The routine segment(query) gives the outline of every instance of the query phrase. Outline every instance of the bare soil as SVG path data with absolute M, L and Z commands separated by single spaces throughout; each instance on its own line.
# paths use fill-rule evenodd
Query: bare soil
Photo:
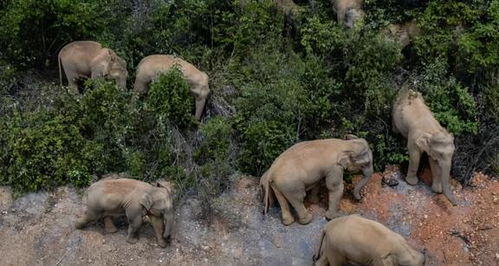
M 209 216 L 204 211 L 207 203 L 194 195 L 186 196 L 178 205 L 176 212 L 175 230 L 170 245 L 164 249 L 157 246 L 152 229 L 149 225 L 143 225 L 138 244 L 129 244 L 125 241 L 127 225 L 124 219 L 117 221 L 119 232 L 106 235 L 101 224 L 89 226 L 86 230 L 74 230 L 74 222 L 83 210 L 80 193 L 71 187 L 62 187 L 51 192 L 30 193 L 14 201 L 10 188 L 0 187 L 0 265 L 186 265 L 313 265 L 312 256 L 322 229 L 327 222 L 322 216 L 326 208 L 325 197 L 318 205 L 306 204 L 316 217 L 313 222 L 307 225 L 294 224 L 286 227 L 280 223 L 280 208 L 276 205 L 264 217 L 258 178 L 243 176 L 235 181 L 233 187 L 211 203 Z M 364 198 L 359 202 L 353 199 L 351 191 L 358 178 L 348 185 L 341 204 L 341 210 L 347 213 L 357 213 L 380 222 L 407 238 L 411 245 L 419 250 L 427 249 L 427 265 L 499 265 L 499 182 L 479 173 L 475 174 L 471 186 L 463 189 L 456 181 L 451 184 L 460 206 L 452 206 L 443 195 L 434 194 L 426 183 L 413 186 L 407 185 L 396 167 L 387 167 L 385 173 L 376 173 L 363 191 Z M 399 182 L 397 186 L 391 187 L 383 184 L 382 177 Z

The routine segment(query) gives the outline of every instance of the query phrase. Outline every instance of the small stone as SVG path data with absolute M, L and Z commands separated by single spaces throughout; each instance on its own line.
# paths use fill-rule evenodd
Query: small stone
M 499 259 L 499 253 L 496 253 L 495 256 L 498 261 Z
M 428 217 L 429 216 L 425 214 L 424 217 L 424 219 L 427 219 Z

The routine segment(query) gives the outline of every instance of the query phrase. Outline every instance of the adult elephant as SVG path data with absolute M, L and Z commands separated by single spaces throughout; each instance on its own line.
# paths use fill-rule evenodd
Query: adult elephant
M 423 266 L 425 262 L 425 255 L 413 249 L 402 236 L 394 232 L 383 225 L 375 221 L 367 219 L 357 215 L 351 215 L 334 219 L 325 226 L 322 234 L 320 244 L 314 256 L 315 266 L 342 265 L 346 263 L 351 263 L 357 265 L 375 265 L 394 266 L 398 265 L 411 266 Z
M 147 216 L 151 222 L 156 235 L 158 245 L 162 247 L 166 246 L 166 239 L 170 236 L 173 224 L 174 214 L 172 203 L 172 187 L 170 183 L 166 182 L 157 182 L 153 185 L 137 180 L 125 178 L 119 178 L 107 177 L 91 185 L 86 192 L 86 210 L 84 216 L 79 219 L 76 223 L 76 228 L 81 229 L 91 222 L 103 218 L 105 226 L 106 232 L 112 233 L 118 231 L 112 222 L 112 216 L 126 215 L 129 222 L 127 242 L 132 243 L 137 243 L 137 232 L 143 221 L 143 217 Z
M 63 47 L 58 54 L 59 76 L 61 85 L 62 85 L 62 79 L 61 64 L 64 71 L 70 88 L 77 92 L 78 88 L 77 82 L 79 78 L 90 78 L 95 79 L 101 77 L 113 79 L 115 80 L 120 88 L 126 89 L 126 80 L 128 76 L 128 72 L 126 66 L 126 62 L 121 58 L 111 49 L 103 47 L 100 43 L 93 41 L 76 41 L 68 44 Z
M 429 158 L 430 165 L 433 175 L 433 179 L 432 190 L 437 193 L 443 193 L 453 205 L 457 205 L 457 201 L 451 191 L 449 183 L 452 158 L 455 149 L 453 136 L 434 118 L 432 113 L 425 103 L 421 94 L 410 89 L 402 89 L 393 105 L 392 123 L 394 132 L 402 134 L 407 140 L 407 146 L 409 154 L 409 168 L 406 177 L 407 184 L 415 185 L 418 183 L 417 172 L 422 153 L 426 152 Z
M 366 140 L 349 134 L 346 140 L 338 139 L 326 139 L 300 142 L 294 145 L 280 155 L 262 177 L 260 181 L 264 192 L 264 202 L 265 206 L 264 213 L 266 213 L 274 195 L 280 204 L 283 224 L 287 225 L 292 224 L 295 220 L 290 212 L 289 203 L 293 206 L 298 215 L 298 222 L 304 225 L 312 221 L 312 216 L 305 207 L 303 203 L 307 191 L 316 189 L 320 181 L 324 179 L 329 192 L 329 208 L 325 216 L 330 219 L 343 215 L 338 210 L 339 203 L 342 197 L 344 187 L 343 180 L 343 173 L 344 169 L 363 172 L 364 178 L 355 186 L 354 195 L 356 199 L 361 200 L 360 190 L 369 180 L 373 172 L 373 160 L 372 153 Z
M 206 100 L 210 91 L 208 83 L 209 79 L 207 74 L 199 70 L 191 64 L 177 57 L 166 55 L 157 54 L 148 56 L 142 59 L 138 65 L 134 87 L 134 91 L 139 94 L 145 93 L 149 83 L 159 76 L 158 75 L 166 71 L 175 66 L 177 66 L 184 76 L 184 77 L 191 88 L 191 92 L 195 99 L 196 108 L 195 113 L 196 119 L 200 120 L 205 106 Z

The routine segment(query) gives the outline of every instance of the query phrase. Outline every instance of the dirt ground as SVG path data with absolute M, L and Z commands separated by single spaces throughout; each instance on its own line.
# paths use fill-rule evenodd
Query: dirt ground
M 80 193 L 69 187 L 63 187 L 51 192 L 41 192 L 28 194 L 13 201 L 9 188 L 0 188 L 0 265 L 214 265 L 313 265 L 312 256 L 322 229 L 327 222 L 322 216 L 326 207 L 324 201 L 317 205 L 307 205 L 315 216 L 314 221 L 307 225 L 294 224 L 286 227 L 280 223 L 280 209 L 275 205 L 265 217 L 262 213 L 261 195 L 257 178 L 244 176 L 237 179 L 231 189 L 212 202 L 211 207 L 212 213 L 207 217 L 203 211 L 205 202 L 193 195 L 187 196 L 179 203 L 176 212 L 175 230 L 170 245 L 164 249 L 157 246 L 151 226 L 144 225 L 140 233 L 139 243 L 132 245 L 125 242 L 127 224 L 122 220 L 118 221 L 119 232 L 106 235 L 101 225 L 91 226 L 84 230 L 74 230 L 74 222 L 83 211 Z M 456 182 L 452 183 L 459 206 L 453 207 L 444 196 L 432 193 L 430 187 L 424 183 L 414 186 L 407 185 L 396 167 L 387 167 L 387 172 L 375 174 L 362 193 L 365 197 L 358 203 L 352 196 L 353 184 L 348 185 L 341 204 L 341 210 L 347 213 L 357 213 L 380 222 L 402 235 L 418 250 L 427 249 L 427 265 L 499 265 L 499 182 L 480 174 L 474 176 L 471 186 L 464 189 Z M 398 181 L 399 185 L 392 187 L 383 184 L 382 178 Z

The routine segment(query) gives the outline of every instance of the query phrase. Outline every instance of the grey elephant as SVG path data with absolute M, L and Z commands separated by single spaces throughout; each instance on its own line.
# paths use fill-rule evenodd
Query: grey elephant
M 339 24 L 345 24 L 349 28 L 353 28 L 358 21 L 362 19 L 365 15 L 362 9 L 363 0 L 334 0 L 334 8 L 337 15 L 337 20 Z
M 63 47 L 58 54 L 59 76 L 61 85 L 62 85 L 62 78 L 61 65 L 64 70 L 69 86 L 74 92 L 78 91 L 77 81 L 81 78 L 90 78 L 95 79 L 101 77 L 113 79 L 115 80 L 120 88 L 125 89 L 128 72 L 126 66 L 126 62 L 121 58 L 111 49 L 103 47 L 100 43 L 92 41 L 76 41 L 68 44 Z
M 391 24 L 386 27 L 383 32 L 387 37 L 396 41 L 401 45 L 402 49 L 409 45 L 413 41 L 414 41 L 416 37 L 420 35 L 420 30 L 417 24 L 415 19 L 399 24 Z
M 140 61 L 137 70 L 134 87 L 134 91 L 139 94 L 145 94 L 148 84 L 152 81 L 160 74 L 177 65 L 184 76 L 187 82 L 191 87 L 191 92 L 195 99 L 196 108 L 195 113 L 196 119 L 200 120 L 205 106 L 206 100 L 210 91 L 208 83 L 209 79 L 207 74 L 199 70 L 191 64 L 177 57 L 166 55 L 151 55 L 144 58 Z
M 395 266 L 399 265 L 410 266 L 422 266 L 425 262 L 425 256 L 421 253 L 413 249 L 402 236 L 392 231 L 383 225 L 375 221 L 364 218 L 358 215 L 350 215 L 331 220 L 324 228 L 319 245 L 314 256 L 315 266 L 339 266 L 345 263 L 380 266 Z
M 118 231 L 112 221 L 112 217 L 122 215 L 126 215 L 129 224 L 128 231 L 127 242 L 132 243 L 136 243 L 138 238 L 137 233 L 144 219 L 149 219 L 155 232 L 158 245 L 162 247 L 166 246 L 166 239 L 170 236 L 174 218 L 174 212 L 172 204 L 172 185 L 165 181 L 157 182 L 153 185 L 137 180 L 125 178 L 113 178 L 107 177 L 91 185 L 86 192 L 86 210 L 84 216 L 79 219 L 76 223 L 76 228 L 81 229 L 91 222 L 100 219 L 104 219 L 105 230 L 110 233 Z
M 354 187 L 354 198 L 361 200 L 360 190 L 369 180 L 373 172 L 373 159 L 371 150 L 366 140 L 349 134 L 346 140 L 338 139 L 326 139 L 300 142 L 289 148 L 279 156 L 261 178 L 260 183 L 264 192 L 264 213 L 266 213 L 275 195 L 281 208 L 282 222 L 286 225 L 292 224 L 295 220 L 290 212 L 289 203 L 293 206 L 298 215 L 298 223 L 307 224 L 313 219 L 312 215 L 308 212 L 303 203 L 307 190 L 313 190 L 311 194 L 317 194 L 319 182 L 325 179 L 325 184 L 329 191 L 329 208 L 325 217 L 332 219 L 343 214 L 337 210 L 342 196 L 344 187 L 343 180 L 343 172 L 345 168 L 354 171 L 363 171 L 364 178 Z
M 452 157 L 455 149 L 453 135 L 447 132 L 434 117 L 432 113 L 425 103 L 421 94 L 410 89 L 402 89 L 393 105 L 392 123 L 394 132 L 402 134 L 407 140 L 407 146 L 409 154 L 409 166 L 406 178 L 407 183 L 414 185 L 418 184 L 417 172 L 421 156 L 423 152 L 427 153 L 433 176 L 432 190 L 437 193 L 443 193 L 453 205 L 457 205 L 457 201 L 451 191 L 449 182 Z

